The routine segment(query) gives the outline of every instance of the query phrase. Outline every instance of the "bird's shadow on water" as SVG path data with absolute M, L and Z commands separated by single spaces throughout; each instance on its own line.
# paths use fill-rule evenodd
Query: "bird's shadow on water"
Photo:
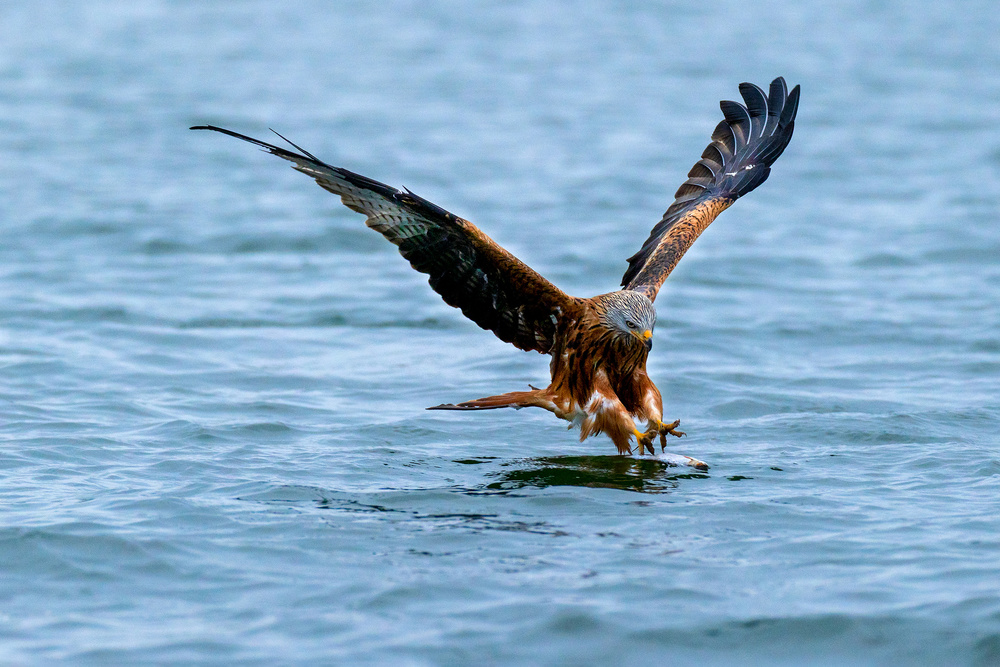
M 467 492 L 472 493 L 508 493 L 526 488 L 543 488 L 563 486 L 616 489 L 644 493 L 668 493 L 678 487 L 682 479 L 707 479 L 710 475 L 685 466 L 678 466 L 658 459 L 642 459 L 620 456 L 558 456 L 526 459 L 501 464 L 502 470 L 488 474 L 497 480 Z

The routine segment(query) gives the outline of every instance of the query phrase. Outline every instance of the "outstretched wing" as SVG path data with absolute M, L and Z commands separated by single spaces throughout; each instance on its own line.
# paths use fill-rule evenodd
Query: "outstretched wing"
M 715 129 L 711 143 L 688 174 L 689 178 L 676 192 L 675 199 L 638 253 L 629 258 L 629 266 L 621 284 L 628 289 L 642 292 L 652 300 L 667 277 L 687 250 L 710 223 L 739 197 L 753 190 L 766 180 L 770 171 L 770 166 L 781 154 L 791 139 L 801 89 L 797 85 L 789 94 L 783 77 L 772 81 L 767 97 L 759 87 L 744 82 L 738 87 L 747 106 L 730 101 L 721 101 L 720 106 L 725 118 Z
M 570 297 L 496 243 L 471 223 L 406 190 L 399 190 L 342 168 L 330 166 L 294 144 L 295 152 L 231 131 L 213 126 L 197 126 L 190 128 L 213 130 L 256 144 L 271 153 L 294 163 L 294 168 L 314 178 L 321 187 L 340 196 L 346 206 L 367 216 L 366 224 L 390 240 L 415 269 L 430 276 L 429 283 L 449 305 L 456 307 L 479 326 L 492 331 L 502 340 L 523 349 L 547 353 L 552 348 L 560 315 L 576 308 L 578 300 Z

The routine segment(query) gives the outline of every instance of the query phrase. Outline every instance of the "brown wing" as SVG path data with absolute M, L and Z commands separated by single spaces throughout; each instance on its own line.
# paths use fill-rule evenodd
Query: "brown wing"
M 715 128 L 711 143 L 688 174 L 689 178 L 676 192 L 675 199 L 640 250 L 628 260 L 629 266 L 621 283 L 626 289 L 640 291 L 653 301 L 662 284 L 684 254 L 706 227 L 738 198 L 759 186 L 768 177 L 771 165 L 782 153 L 792 136 L 799 98 L 799 85 L 788 93 L 784 79 L 780 77 L 772 82 L 767 97 L 759 87 L 749 83 L 740 84 L 739 89 L 747 106 L 726 100 L 720 103 L 725 119 Z
M 430 276 L 429 283 L 449 305 L 456 307 L 479 326 L 492 331 L 502 340 L 523 349 L 547 353 L 552 348 L 559 316 L 579 307 L 579 300 L 567 295 L 495 242 L 475 226 L 405 189 L 401 191 L 369 178 L 324 163 L 291 142 L 297 153 L 216 126 L 197 126 L 190 128 L 213 130 L 253 143 L 278 156 L 294 163 L 294 168 L 314 178 L 321 187 L 340 196 L 346 206 L 367 216 L 366 224 L 390 240 L 415 269 Z

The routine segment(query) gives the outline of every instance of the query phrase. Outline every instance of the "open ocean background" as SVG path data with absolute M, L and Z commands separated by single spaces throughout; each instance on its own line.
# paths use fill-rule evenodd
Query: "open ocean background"
M 0 664 L 687 664 L 1000 664 L 1000 17 L 994 2 L 652 2 L 270 2 L 4 0 L 0 13 Z M 448 307 L 361 218 L 282 161 L 226 136 L 187 131 L 191 124 L 213 123 L 266 139 L 270 126 L 327 161 L 414 191 L 475 223 L 566 291 L 585 296 L 612 290 L 721 119 L 718 99 L 738 99 L 738 82 L 766 84 L 777 74 L 804 87 L 795 136 L 767 183 L 722 215 L 686 256 L 661 293 L 651 374 L 688 437 L 670 445 L 712 465 L 705 474 L 617 456 L 606 437 L 581 442 L 550 414 L 532 410 L 472 414 L 425 412 L 426 406 L 546 383 L 548 358 L 504 345 Z

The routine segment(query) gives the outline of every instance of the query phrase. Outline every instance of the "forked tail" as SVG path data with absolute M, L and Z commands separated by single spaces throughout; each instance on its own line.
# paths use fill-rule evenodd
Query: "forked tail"
M 545 390 L 533 388 L 529 391 L 516 391 L 477 399 L 456 404 L 444 404 L 427 408 L 429 410 L 483 410 L 505 408 L 509 407 L 519 409 L 525 407 L 547 407 L 552 402 L 544 396 Z

